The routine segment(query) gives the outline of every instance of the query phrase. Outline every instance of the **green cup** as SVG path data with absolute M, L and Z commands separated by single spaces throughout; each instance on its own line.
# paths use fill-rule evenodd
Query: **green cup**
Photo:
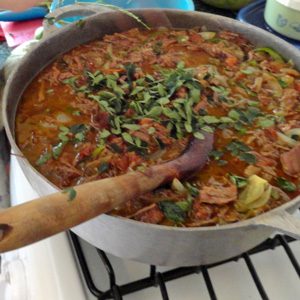
M 277 32 L 285 36 L 293 39 L 300 40 L 300 0 L 267 0 L 264 15 L 265 20 L 268 25 Z

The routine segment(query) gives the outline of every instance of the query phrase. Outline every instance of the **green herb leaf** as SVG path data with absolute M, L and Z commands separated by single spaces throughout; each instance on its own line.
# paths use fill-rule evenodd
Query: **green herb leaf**
M 199 195 L 199 189 L 194 185 L 188 182 L 184 182 L 186 183 L 184 184 L 188 190 L 190 195 L 193 197 L 198 197 Z
M 69 130 L 70 130 L 71 133 L 75 135 L 75 134 L 86 130 L 87 129 L 85 124 L 74 124 L 76 125 L 72 125 Z
M 195 132 L 194 131 L 193 136 L 198 139 L 203 140 L 205 139 L 205 136 L 200 132 Z
M 129 133 L 125 132 L 122 133 L 122 138 L 127 142 L 131 144 L 134 144 L 134 141 L 132 137 Z
M 236 185 L 238 189 L 239 188 L 242 188 L 246 186 L 247 184 L 247 178 L 246 178 L 239 176 L 231 174 L 230 173 L 229 177 L 232 183 Z
M 191 209 L 192 205 L 192 201 L 179 201 L 175 203 L 177 204 L 175 205 L 179 206 L 182 211 L 187 212 Z
M 239 120 L 240 116 L 239 112 L 237 110 L 233 109 L 229 111 L 228 116 L 229 117 L 234 120 Z
M 105 139 L 111 135 L 110 131 L 109 131 L 105 129 L 104 129 L 98 133 L 98 138 L 101 139 Z
M 224 166 L 228 164 L 228 161 L 224 160 L 218 160 L 217 163 L 218 166 Z
M 137 124 L 124 124 L 120 126 L 123 128 L 125 128 L 130 130 L 135 131 L 139 130 L 141 126 Z
M 287 88 L 289 86 L 288 83 L 287 83 L 283 80 L 280 78 L 278 78 L 278 81 L 281 87 L 283 88 Z
M 46 152 L 42 154 L 36 162 L 36 165 L 40 166 L 44 164 L 49 160 L 53 157 L 52 156 L 51 153 L 47 152 Z
M 216 160 L 219 160 L 224 154 L 224 152 L 220 150 L 212 150 L 209 154 L 209 156 Z
M 58 158 L 61 154 L 65 144 L 65 142 L 61 142 L 59 143 L 55 146 L 52 149 L 52 154 L 55 159 L 59 159 Z
M 220 122 L 220 121 L 217 117 L 208 115 L 206 116 L 204 116 L 202 117 L 205 122 L 205 123 L 210 124 L 215 124 Z
M 251 150 L 251 148 L 242 142 L 237 140 L 235 140 L 231 142 L 226 146 L 226 149 L 232 152 L 238 152 L 240 151 L 247 152 Z
M 186 212 L 179 206 L 174 202 L 166 200 L 167 201 L 162 201 L 158 203 L 159 207 L 162 211 L 167 219 L 168 219 L 176 223 L 181 223 L 185 221 L 186 216 Z
M 250 153 L 240 153 L 238 156 L 240 160 L 247 162 L 249 164 L 255 164 L 257 160 L 255 155 L 254 155 Z
M 163 110 L 162 110 L 161 106 L 155 106 L 153 107 L 152 107 L 150 111 L 146 114 L 148 118 L 149 117 L 156 117 L 160 116 Z
M 297 189 L 296 185 L 292 182 L 288 180 L 287 179 L 282 177 L 278 177 L 276 180 L 278 186 L 283 190 L 287 192 L 295 192 Z
M 211 86 L 211 89 L 221 96 L 225 98 L 229 95 L 230 92 L 231 91 L 226 88 L 222 86 Z
M 154 127 L 149 127 L 148 129 L 148 133 L 152 135 L 153 134 L 157 131 L 156 130 Z
M 258 126 L 262 128 L 266 128 L 274 126 L 275 122 L 275 120 L 273 119 L 263 118 L 259 118 L 258 122 Z
M 68 201 L 71 201 L 75 199 L 77 194 L 76 190 L 72 187 L 68 187 L 70 188 L 66 188 L 62 190 L 62 193 L 67 194 L 68 194 Z
M 109 170 L 110 166 L 108 162 L 101 162 L 98 168 L 98 173 L 102 174 L 103 173 Z

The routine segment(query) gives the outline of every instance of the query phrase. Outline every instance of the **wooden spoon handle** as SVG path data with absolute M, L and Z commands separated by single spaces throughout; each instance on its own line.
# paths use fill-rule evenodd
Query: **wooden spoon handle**
M 82 223 L 110 210 L 127 201 L 138 197 L 142 194 L 155 189 L 168 179 L 176 176 L 173 170 L 158 165 L 151 168 L 146 173 L 136 172 L 132 172 L 121 176 L 105 179 L 84 184 L 74 187 L 76 194 L 74 200 L 69 199 L 70 194 L 60 192 L 39 198 L 23 204 L 9 208 L 0 212 L 0 253 L 19 248 L 46 238 Z

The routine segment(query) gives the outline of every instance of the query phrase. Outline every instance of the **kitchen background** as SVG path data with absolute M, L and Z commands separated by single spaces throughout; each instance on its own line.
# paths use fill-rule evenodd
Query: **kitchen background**
M 208 266 L 198 266 L 186 268 L 169 268 L 150 266 L 118 258 L 93 247 L 71 233 L 64 233 L 33 245 L 1 256 L 0 281 L 0 299 L 9 300 L 71 300 L 110 299 L 145 300 L 168 299 L 175 300 L 214 299 L 229 300 L 254 299 L 289 300 L 300 299 L 300 286 L 299 282 L 300 270 L 298 262 L 300 258 L 300 242 L 284 236 L 276 235 L 254 249 L 228 261 Z M 42 24 L 42 17 L 47 13 L 47 8 L 36 8 L 25 13 L 0 13 L 1 26 L 3 31 L 0 35 L 0 66 L 2 67 L 13 49 L 24 42 L 33 38 L 35 30 Z M 0 204 L 5 207 L 9 201 L 9 185 L 11 202 L 15 204 L 35 198 L 37 195 L 24 176 L 14 156 L 9 156 L 10 150 L 3 130 L 0 126 Z M 219 9 L 199 1 L 173 1 L 182 8 L 218 14 L 253 24 L 273 32 L 263 19 L 265 0 L 254 2 L 240 11 Z M 299 48 L 300 42 L 292 39 L 284 38 Z M 1 83 L 4 84 L 4 73 L 2 69 Z M 15 55 L 21 55 L 19 51 L 14 49 Z M 236 4 L 243 1 L 227 1 Z M 156 1 L 165 4 L 165 1 Z

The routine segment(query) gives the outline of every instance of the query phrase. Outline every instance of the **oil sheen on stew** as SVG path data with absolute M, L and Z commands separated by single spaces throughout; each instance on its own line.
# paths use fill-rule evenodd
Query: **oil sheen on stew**
M 17 113 L 16 124 L 17 142 L 25 156 L 35 168 L 58 187 L 63 188 L 136 170 L 142 172 L 149 166 L 177 157 L 183 150 L 191 138 L 203 139 L 203 131 L 214 132 L 215 141 L 206 166 L 192 178 L 187 181 L 175 180 L 170 184 L 129 202 L 110 213 L 145 222 L 178 226 L 203 226 L 230 223 L 249 218 L 278 206 L 299 195 L 300 175 L 300 75 L 292 63 L 270 48 L 257 48 L 242 36 L 231 32 L 204 32 L 197 29 L 175 30 L 161 28 L 148 31 L 136 29 L 114 34 L 78 47 L 59 57 L 37 76 L 25 91 Z

